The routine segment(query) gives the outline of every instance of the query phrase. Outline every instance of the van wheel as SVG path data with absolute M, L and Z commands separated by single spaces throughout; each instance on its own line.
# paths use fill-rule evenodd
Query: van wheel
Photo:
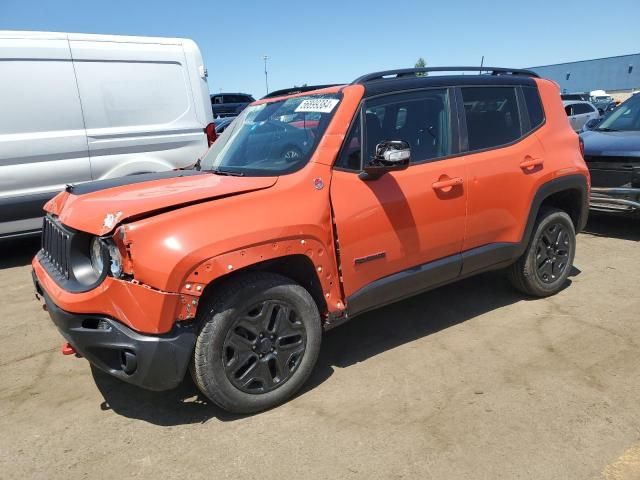
M 282 403 L 292 397 L 308 378 L 316 362 L 320 348 L 322 333 L 320 317 L 316 304 L 308 291 L 288 278 L 269 273 L 255 272 L 228 281 L 201 305 L 198 314 L 202 327 L 196 342 L 191 370 L 196 386 L 213 402 L 224 409 L 236 413 L 253 413 L 270 408 Z
M 544 297 L 556 294 L 562 289 L 570 273 L 573 263 L 576 246 L 576 238 L 574 225 L 566 212 L 556 209 L 546 209 L 539 215 L 528 248 L 520 258 L 509 268 L 508 273 L 511 282 L 517 289 L 526 294 L 537 297 Z

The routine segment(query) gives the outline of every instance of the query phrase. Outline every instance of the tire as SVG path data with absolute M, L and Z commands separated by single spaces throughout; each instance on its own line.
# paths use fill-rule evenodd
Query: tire
M 546 297 L 558 293 L 564 286 L 572 268 L 576 246 L 576 237 L 575 230 L 572 220 L 566 212 L 556 209 L 547 209 L 540 212 L 536 222 L 531 239 L 525 252 L 508 270 L 509 279 L 515 288 L 528 295 L 535 297 Z
M 218 406 L 230 412 L 246 414 L 258 412 L 279 405 L 292 397 L 307 380 L 317 360 L 321 344 L 322 332 L 320 315 L 316 304 L 308 291 L 288 278 L 271 273 L 255 272 L 248 273 L 224 283 L 210 298 L 204 301 L 197 315 L 202 325 L 196 343 L 191 368 L 194 381 L 203 394 Z

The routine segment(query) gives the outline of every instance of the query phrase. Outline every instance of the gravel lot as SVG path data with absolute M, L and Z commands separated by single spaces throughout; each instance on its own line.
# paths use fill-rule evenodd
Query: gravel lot
M 250 417 L 229 416 L 206 402 L 188 379 L 175 391 L 160 393 L 145 392 L 92 371 L 86 361 L 60 355 L 61 338 L 33 296 L 29 263 L 38 241 L 0 243 L 0 478 L 172 478 L 289 478 L 580 479 L 640 479 L 640 223 L 618 218 L 594 217 L 580 238 L 571 285 L 557 296 L 544 300 L 528 301 L 512 291 L 500 274 L 485 274 L 367 314 L 327 334 L 316 373 L 300 396 L 282 407 Z

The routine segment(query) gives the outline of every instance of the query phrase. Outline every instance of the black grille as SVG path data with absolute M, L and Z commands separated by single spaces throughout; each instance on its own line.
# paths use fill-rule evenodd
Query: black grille
M 70 233 L 66 231 L 52 218 L 48 216 L 44 218 L 42 236 L 42 254 L 48 261 L 48 266 L 53 268 L 66 279 L 69 279 L 69 259 L 70 251 L 69 247 L 70 239 Z

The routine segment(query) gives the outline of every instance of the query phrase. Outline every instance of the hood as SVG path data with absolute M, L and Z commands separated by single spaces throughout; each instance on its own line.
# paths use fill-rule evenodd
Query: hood
M 276 183 L 278 177 L 249 177 L 221 176 L 206 172 L 178 171 L 159 174 L 141 175 L 106 181 L 100 181 L 69 187 L 45 205 L 45 211 L 59 216 L 60 221 L 69 227 L 96 235 L 104 235 L 109 233 L 119 224 L 127 220 L 155 214 L 166 211 L 233 195 L 269 188 Z
M 584 141 L 585 153 L 586 156 L 615 156 L 640 157 L 640 131 L 627 131 L 609 132 L 593 130 L 581 133 L 581 137 Z

